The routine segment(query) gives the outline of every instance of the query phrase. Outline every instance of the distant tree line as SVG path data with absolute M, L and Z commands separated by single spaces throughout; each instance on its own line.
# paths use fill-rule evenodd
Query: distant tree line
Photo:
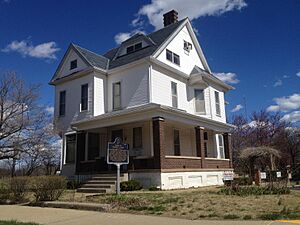
M 46 107 L 39 104 L 40 94 L 40 85 L 32 85 L 28 84 L 13 72 L 6 72 L 0 75 L 0 175 L 8 175 L 8 172 L 11 176 L 20 175 L 45 174 L 54 174 L 59 166 L 59 145 L 58 147 L 59 138 L 55 133 L 52 124 L 52 115 L 46 109 Z

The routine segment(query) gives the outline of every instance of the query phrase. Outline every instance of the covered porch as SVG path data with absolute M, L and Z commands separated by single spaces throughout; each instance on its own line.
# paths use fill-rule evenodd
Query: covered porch
M 130 152 L 130 163 L 126 166 L 122 166 L 123 172 L 154 171 L 168 172 L 175 171 L 195 171 L 208 170 L 212 169 L 217 170 L 232 168 L 231 159 L 231 137 L 229 133 L 229 125 L 216 122 L 196 116 L 174 109 L 151 104 L 151 107 L 141 108 L 133 112 L 132 109 L 122 110 L 122 113 L 115 112 L 108 118 L 99 117 L 87 122 L 74 124 L 74 132 L 65 134 L 65 139 L 64 164 L 73 163 L 76 174 L 91 174 L 111 171 L 115 171 L 115 166 L 111 166 L 106 163 L 107 143 L 118 137 L 122 138 L 123 142 L 129 144 Z

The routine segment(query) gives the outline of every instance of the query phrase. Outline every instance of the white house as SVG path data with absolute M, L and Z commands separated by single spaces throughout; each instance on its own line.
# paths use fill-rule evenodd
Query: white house
M 223 172 L 232 171 L 231 137 L 230 132 L 232 125 L 226 123 L 225 103 L 224 94 L 233 88 L 212 75 L 211 71 L 188 18 L 178 21 L 177 12 L 173 10 L 164 15 L 164 28 L 147 35 L 137 34 L 125 41 L 119 46 L 101 55 L 92 52 L 71 43 L 50 83 L 55 87 L 55 126 L 60 132 L 63 141 L 62 150 L 61 170 L 62 174 L 71 177 L 75 175 L 88 175 L 113 171 L 113 167 L 106 164 L 107 143 L 119 137 L 130 146 L 130 164 L 122 168 L 124 173 L 128 174 L 128 178 L 140 180 L 146 186 L 158 186 L 164 189 L 196 187 L 200 186 L 222 184 Z

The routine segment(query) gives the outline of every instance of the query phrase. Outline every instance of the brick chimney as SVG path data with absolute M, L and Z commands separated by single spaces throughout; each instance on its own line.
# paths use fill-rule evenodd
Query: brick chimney
M 167 25 L 173 24 L 177 22 L 178 22 L 178 12 L 174 10 L 172 10 L 168 12 L 163 15 L 164 25 L 164 27 L 169 26 Z

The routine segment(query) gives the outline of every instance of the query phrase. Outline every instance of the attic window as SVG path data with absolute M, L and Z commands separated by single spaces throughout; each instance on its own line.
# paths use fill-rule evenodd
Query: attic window
M 192 44 L 184 40 L 184 50 L 188 52 L 190 52 L 192 49 Z
M 175 64 L 180 65 L 180 56 L 167 49 L 166 52 L 166 59 L 174 63 Z
M 72 70 L 76 68 L 77 68 L 77 59 L 73 60 L 70 62 L 70 70 Z
M 127 52 L 126 50 L 127 54 L 140 50 L 141 48 L 142 50 L 142 42 L 139 42 L 139 43 L 132 45 L 128 47 L 127 48 Z

